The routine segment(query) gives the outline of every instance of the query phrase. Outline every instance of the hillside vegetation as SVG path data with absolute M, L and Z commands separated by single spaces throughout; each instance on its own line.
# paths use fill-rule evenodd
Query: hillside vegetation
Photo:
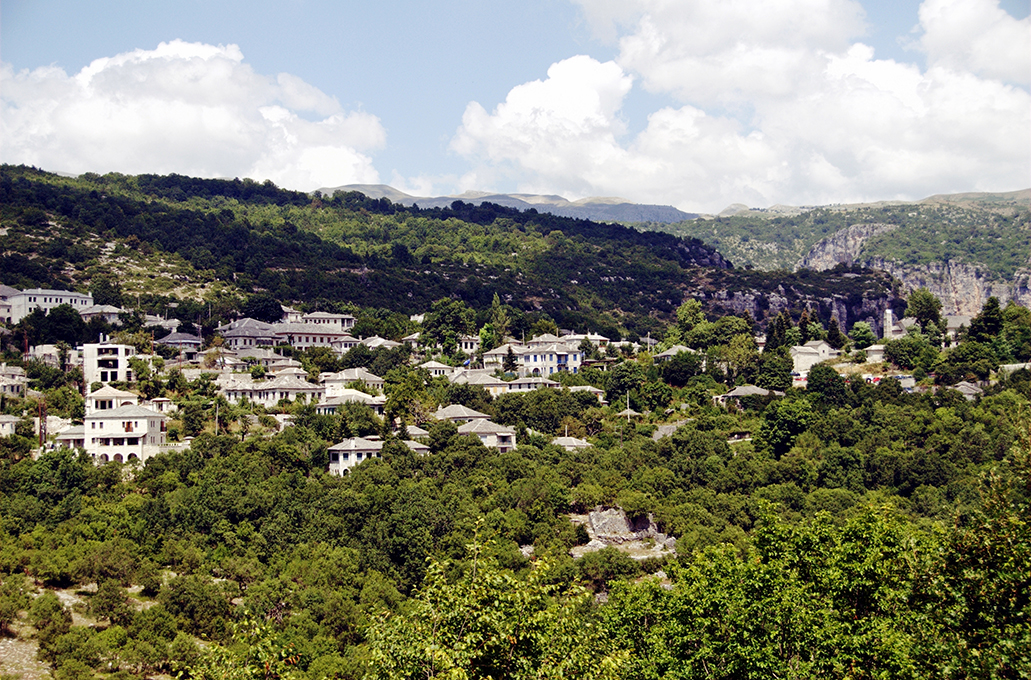
M 1000 278 L 1012 278 L 1019 268 L 1028 266 L 1031 255 L 1031 213 L 1025 200 L 949 200 L 945 197 L 936 197 L 920 203 L 860 206 L 848 208 L 823 207 L 809 210 L 793 215 L 767 215 L 743 214 L 682 222 L 672 225 L 648 225 L 653 228 L 680 236 L 698 238 L 718 249 L 738 265 L 748 265 L 767 270 L 795 268 L 819 241 L 853 225 L 874 224 L 890 225 L 894 228 L 867 241 L 853 261 L 860 263 L 886 259 L 906 265 L 922 265 L 947 261 L 956 261 L 971 265 Z
M 656 333 L 686 297 L 701 298 L 709 308 L 726 307 L 727 295 L 737 296 L 735 311 L 749 311 L 759 322 L 783 308 L 817 307 L 825 321 L 835 312 L 843 323 L 848 312 L 891 304 L 892 286 L 889 278 L 857 269 L 802 277 L 785 288 L 783 279 L 734 270 L 721 255 L 698 240 L 487 204 L 477 206 L 456 202 L 450 208 L 416 209 L 353 193 L 314 197 L 247 180 L 205 180 L 172 175 L 62 177 L 30 168 L 0 167 L 0 220 L 8 235 L 0 258 L 0 276 L 7 285 L 94 288 L 98 277 L 117 270 L 122 293 L 149 312 L 182 315 L 183 321 L 197 321 L 195 302 L 210 304 L 217 316 L 223 299 L 264 293 L 304 308 L 330 310 L 349 304 L 409 314 L 425 312 L 433 300 L 456 296 L 478 311 L 489 307 L 495 293 L 515 309 L 546 316 L 563 327 L 595 330 L 612 337 Z M 834 290 L 848 290 L 855 309 L 833 308 Z

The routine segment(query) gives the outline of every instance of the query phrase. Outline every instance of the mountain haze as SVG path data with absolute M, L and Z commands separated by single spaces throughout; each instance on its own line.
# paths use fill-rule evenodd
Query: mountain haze
M 422 197 L 410 195 L 387 185 L 352 184 L 333 188 L 320 188 L 321 194 L 330 196 L 339 191 L 357 191 L 371 198 L 386 198 L 394 203 L 409 206 L 417 205 L 421 208 L 443 208 L 458 200 L 476 205 L 486 202 L 521 210 L 535 210 L 560 216 L 604 222 L 644 222 L 671 223 L 696 218 L 696 214 L 683 212 L 671 206 L 643 204 L 636 204 L 619 197 L 593 197 L 570 201 L 558 195 L 516 194 L 469 191 L 461 194 L 435 197 Z

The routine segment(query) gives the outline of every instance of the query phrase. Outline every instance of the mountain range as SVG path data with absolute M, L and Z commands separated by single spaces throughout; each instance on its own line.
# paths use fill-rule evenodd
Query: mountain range
M 485 202 L 521 210 L 535 210 L 559 216 L 603 222 L 636 223 L 640 222 L 673 223 L 696 218 L 697 214 L 684 212 L 672 206 L 634 203 L 622 198 L 610 197 L 594 197 L 571 201 L 557 195 L 516 194 L 470 191 L 455 195 L 432 197 L 413 196 L 387 185 L 353 184 L 332 188 L 319 189 L 322 194 L 331 196 L 338 191 L 357 191 L 371 198 L 385 198 L 394 203 L 410 207 L 416 205 L 421 208 L 444 208 L 456 201 L 479 205 Z

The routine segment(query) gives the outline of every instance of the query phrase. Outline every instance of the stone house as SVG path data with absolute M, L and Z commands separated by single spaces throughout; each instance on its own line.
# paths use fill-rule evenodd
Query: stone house
M 350 384 L 359 382 L 381 393 L 385 385 L 385 380 L 362 367 L 351 369 L 347 369 L 334 373 L 322 373 L 319 378 L 326 389 L 326 397 L 336 396 Z
M 89 293 L 81 293 L 63 290 L 41 289 L 36 288 L 19 291 L 12 293 L 8 292 L 6 303 L 10 305 L 9 323 L 16 324 L 35 310 L 40 309 L 47 313 L 54 308 L 63 305 L 70 305 L 78 312 L 93 306 L 93 296 Z
M 86 415 L 83 426 L 84 436 L 83 448 L 99 463 L 113 461 L 124 462 L 134 459 L 144 461 L 161 452 L 161 448 L 166 444 L 166 416 L 137 405 L 127 405 L 109 409 L 101 409 Z
M 515 449 L 515 430 L 492 422 L 485 419 L 475 419 L 458 426 L 458 434 L 470 434 L 478 437 L 485 446 L 497 449 L 501 454 Z

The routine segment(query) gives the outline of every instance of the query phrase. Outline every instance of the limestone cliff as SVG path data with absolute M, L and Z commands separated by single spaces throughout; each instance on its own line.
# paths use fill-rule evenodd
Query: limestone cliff
M 896 229 L 898 225 L 879 223 L 871 224 L 857 224 L 841 230 L 817 242 L 795 267 L 796 270 L 801 268 L 812 269 L 821 271 L 829 269 L 839 264 L 852 264 L 858 261 L 865 243 L 870 238 L 879 234 Z
M 908 290 L 925 287 L 942 301 L 944 314 L 977 315 L 988 297 L 995 296 L 1004 304 L 1011 299 L 1026 307 L 1031 307 L 1031 270 L 1025 269 L 1019 270 L 1011 280 L 998 279 L 976 267 L 955 261 L 920 265 L 908 265 L 878 258 L 872 258 L 862 263 L 867 266 L 883 270 L 901 281 Z
M 923 264 L 904 263 L 870 254 L 865 247 L 868 240 L 875 236 L 896 229 L 898 225 L 870 223 L 854 225 L 841 230 L 817 242 L 799 262 L 796 269 L 828 270 L 840 264 L 863 266 L 882 270 L 900 281 L 906 291 L 924 286 L 942 301 L 944 312 L 950 314 L 976 315 L 988 297 L 995 296 L 1003 302 L 1013 300 L 1024 306 L 1031 306 L 1031 268 L 1019 269 L 1011 279 L 1003 279 L 981 267 L 953 260 Z

